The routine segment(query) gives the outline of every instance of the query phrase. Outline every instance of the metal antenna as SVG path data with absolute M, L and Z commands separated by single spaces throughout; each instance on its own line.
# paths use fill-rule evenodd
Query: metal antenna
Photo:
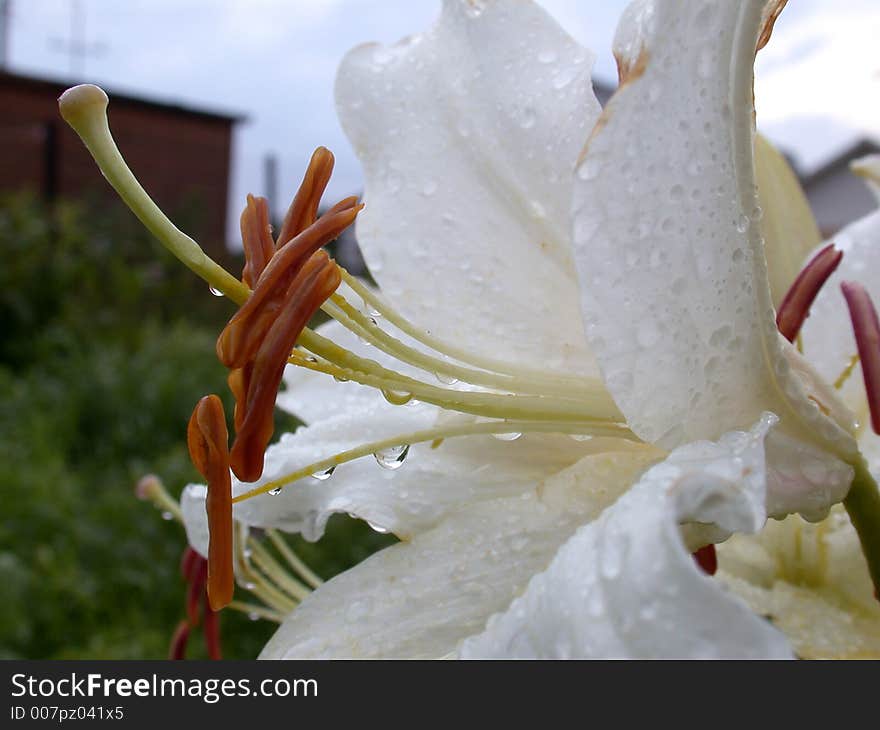
M 85 6 L 83 0 L 70 0 L 70 12 L 69 17 L 70 23 L 69 40 L 54 38 L 50 42 L 52 49 L 69 55 L 69 72 L 72 78 L 84 78 L 86 71 L 86 61 L 89 56 L 98 56 L 106 51 L 106 44 L 100 42 L 88 43 L 87 38 L 87 22 Z

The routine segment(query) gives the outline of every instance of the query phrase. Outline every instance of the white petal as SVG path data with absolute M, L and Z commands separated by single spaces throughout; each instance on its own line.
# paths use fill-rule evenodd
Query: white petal
M 585 346 L 570 246 L 569 217 L 572 173 L 578 153 L 600 110 L 591 88 L 592 54 L 575 43 L 533 2 L 445 0 L 440 18 L 429 30 L 390 47 L 367 45 L 354 49 L 341 64 L 336 88 L 339 117 L 364 167 L 366 208 L 359 217 L 356 232 L 367 262 L 385 297 L 422 327 L 473 352 L 530 366 L 593 374 L 596 368 Z
M 852 455 L 855 442 L 812 403 L 784 357 L 773 314 L 758 216 L 752 153 L 752 66 L 764 3 L 758 0 L 736 3 L 717 0 L 683 3 L 659 1 L 639 4 L 619 28 L 617 48 L 631 76 L 608 104 L 576 175 L 574 236 L 588 337 L 611 391 L 632 429 L 643 438 L 669 448 L 699 438 L 716 438 L 727 430 L 748 427 L 765 409 L 784 415 L 783 429 L 809 439 L 820 438 L 833 452 Z
M 194 484 L 189 484 L 184 488 L 180 498 L 180 505 L 188 542 L 191 547 L 202 556 L 208 558 L 209 533 L 206 508 L 207 489 L 204 485 Z
M 532 489 L 536 482 L 576 462 L 583 455 L 610 447 L 617 450 L 640 448 L 632 444 L 602 439 L 580 442 L 563 435 L 526 434 L 514 441 L 502 441 L 488 435 L 448 438 L 435 449 L 430 443 L 413 444 L 403 465 L 392 471 L 380 467 L 370 455 L 338 466 L 330 478 L 322 481 L 311 477 L 286 486 L 280 494 L 260 496 L 235 505 L 235 518 L 256 527 L 274 527 L 303 534 L 308 540 L 318 540 L 331 513 L 349 513 L 405 538 L 433 526 L 447 513 L 468 502 L 519 494 Z M 434 409 L 421 405 L 414 407 L 402 406 L 390 412 L 386 408 L 352 411 L 286 435 L 268 450 L 263 478 L 254 484 L 262 484 L 370 440 L 389 438 L 433 427 L 436 418 Z M 255 486 L 234 481 L 233 490 L 236 495 Z
M 264 650 L 261 658 L 352 657 L 438 657 L 448 655 L 463 638 L 483 627 L 489 614 L 502 609 L 523 589 L 531 575 L 547 566 L 556 550 L 581 523 L 591 519 L 628 487 L 655 455 L 644 450 L 638 454 L 599 454 L 588 457 L 524 495 L 463 506 L 432 530 L 384 550 L 320 587 L 290 615 Z
M 774 418 L 766 416 L 750 433 L 729 433 L 718 443 L 695 443 L 677 449 L 662 463 L 654 467 L 596 521 L 580 529 L 561 549 L 547 570 L 532 580 L 524 594 L 504 613 L 490 619 L 486 631 L 463 642 L 462 657 L 633 657 L 637 658 L 790 657 L 785 638 L 700 571 L 682 543 L 679 522 L 712 522 L 727 530 L 755 530 L 763 523 L 764 479 L 764 438 Z

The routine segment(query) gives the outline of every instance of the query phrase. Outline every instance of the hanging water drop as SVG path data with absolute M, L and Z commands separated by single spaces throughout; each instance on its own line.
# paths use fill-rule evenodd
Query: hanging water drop
M 173 514 L 169 511 L 163 511 L 161 514 L 162 519 L 168 521 L 172 520 L 173 518 Z
M 216 297 L 220 297 L 224 296 L 222 291 L 212 286 L 209 286 L 209 289 L 210 293 Z
M 386 534 L 390 532 L 390 530 L 382 526 L 372 522 L 368 520 L 365 520 L 368 526 L 375 532 L 382 534 Z
M 248 619 L 251 621 L 256 621 L 260 618 L 258 613 L 254 611 L 252 611 L 247 614 Z
M 403 463 L 409 452 L 410 446 L 407 444 L 391 447 L 375 452 L 374 456 L 378 464 L 385 469 L 394 470 L 399 468 Z
M 341 376 L 335 375 L 334 380 L 341 383 L 349 382 L 349 379 Z
M 282 489 L 281 485 L 272 489 L 268 491 L 269 496 L 270 495 L 275 496 L 281 493 Z
M 406 392 L 392 390 L 388 389 L 388 390 L 383 389 L 382 393 L 385 399 L 391 404 L 400 406 L 405 405 L 413 399 L 413 394 Z
M 334 472 L 336 467 L 332 466 L 325 470 L 318 471 L 312 474 L 312 477 L 320 481 L 324 481 L 330 478 Z
M 510 442 L 514 441 L 518 439 L 522 436 L 522 433 L 516 432 L 511 432 L 507 433 L 496 433 L 491 435 L 497 440 Z
M 459 382 L 457 378 L 443 374 L 438 372 L 435 375 L 438 381 L 444 384 L 449 385 L 453 385 Z

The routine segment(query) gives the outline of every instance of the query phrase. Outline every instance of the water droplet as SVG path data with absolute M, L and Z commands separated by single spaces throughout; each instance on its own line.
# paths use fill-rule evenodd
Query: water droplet
M 272 489 L 268 491 L 269 496 L 270 495 L 275 496 L 281 493 L 282 489 L 281 485 Z
M 400 406 L 409 403 L 413 397 L 413 393 L 391 390 L 382 390 L 382 393 L 385 399 L 391 404 Z
M 163 511 L 161 514 L 162 519 L 168 521 L 172 520 L 173 518 L 173 514 L 169 511 Z
M 516 432 L 511 432 L 507 433 L 496 433 L 491 435 L 496 439 L 502 441 L 514 441 L 518 439 L 522 436 L 522 433 Z
M 256 585 L 252 582 L 246 582 L 243 584 L 243 588 L 248 591 L 253 591 Z
M 578 442 L 585 442 L 591 440 L 594 436 L 587 434 L 570 434 L 570 438 Z
M 349 382 L 349 379 L 341 376 L 336 375 L 335 377 L 334 375 L 334 380 L 341 383 Z
M 560 90 L 568 86 L 578 75 L 579 69 L 575 67 L 565 67 L 556 75 L 552 82 L 553 89 Z
M 459 382 L 457 378 L 440 373 L 435 373 L 437 380 L 442 383 L 448 385 L 453 385 Z
M 336 467 L 332 466 L 327 469 L 322 471 L 318 471 L 310 475 L 315 479 L 320 481 L 324 481 L 330 478 L 334 472 Z
M 390 530 L 382 526 L 375 523 L 368 521 L 370 520 L 365 520 L 368 526 L 374 531 L 381 534 L 386 534 L 390 532 Z
M 209 286 L 209 289 L 210 293 L 216 297 L 220 297 L 224 296 L 222 291 L 212 286 Z
M 548 64 L 552 63 L 557 60 L 557 54 L 555 50 L 551 49 L 547 49 L 540 52 L 538 56 L 539 63 Z
M 745 233 L 748 229 L 749 225 L 749 217 L 743 214 L 737 218 L 735 223 L 737 231 L 741 233 Z
M 252 611 L 247 614 L 248 619 L 252 621 L 255 621 L 259 620 L 260 616 L 257 612 Z
M 519 121 L 520 125 L 523 129 L 528 129 L 535 126 L 537 119 L 537 115 L 534 109 L 527 107 L 522 110 Z
M 315 364 L 318 363 L 318 359 L 315 357 L 310 355 L 305 358 L 305 361 Z
M 385 469 L 393 470 L 397 469 L 402 465 L 408 454 L 411 447 L 407 444 L 391 447 L 375 452 L 374 456 L 378 464 Z
M 438 189 L 438 184 L 434 181 L 427 181 L 424 185 L 422 190 L 423 196 L 429 197 L 436 193 Z

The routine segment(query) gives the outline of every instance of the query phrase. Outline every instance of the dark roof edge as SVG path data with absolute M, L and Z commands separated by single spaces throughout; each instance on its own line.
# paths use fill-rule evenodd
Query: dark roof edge
M 851 161 L 869 154 L 880 152 L 880 145 L 870 136 L 863 136 L 856 139 L 811 173 L 801 177 L 801 184 L 805 187 L 821 179 L 838 167 Z
M 132 105 L 155 108 L 188 116 L 234 123 L 242 123 L 248 121 L 247 115 L 229 112 L 212 111 L 185 106 L 171 102 L 155 101 L 148 98 L 113 91 L 102 86 L 107 92 L 112 104 L 114 99 Z M 71 81 L 38 77 L 5 71 L 0 71 L 0 83 L 10 82 L 35 89 L 42 89 L 53 92 L 58 96 L 65 90 L 77 84 Z

